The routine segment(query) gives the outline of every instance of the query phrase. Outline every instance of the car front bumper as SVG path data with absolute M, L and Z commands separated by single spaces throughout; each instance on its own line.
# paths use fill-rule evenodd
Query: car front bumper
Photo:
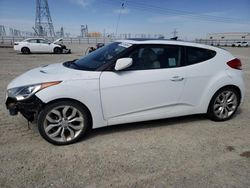
M 44 104 L 39 98 L 34 95 L 29 98 L 21 101 L 17 101 L 15 98 L 7 97 L 6 102 L 6 107 L 9 111 L 10 115 L 17 115 L 19 111 L 27 120 L 31 122 L 35 120 L 36 118 L 36 117 L 42 108 Z

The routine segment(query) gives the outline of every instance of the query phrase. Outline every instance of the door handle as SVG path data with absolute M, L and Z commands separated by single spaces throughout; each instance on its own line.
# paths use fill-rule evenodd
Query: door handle
M 170 79 L 172 81 L 183 81 L 184 79 L 184 78 L 179 76 L 175 76 Z

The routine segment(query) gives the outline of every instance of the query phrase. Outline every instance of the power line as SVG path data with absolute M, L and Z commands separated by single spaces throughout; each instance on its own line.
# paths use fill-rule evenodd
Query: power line
M 242 21 L 242 19 L 232 18 L 216 16 L 204 14 L 197 13 L 188 11 L 172 9 L 159 7 L 154 5 L 140 2 L 136 2 L 129 0 L 128 1 L 128 6 L 130 1 L 131 5 L 136 6 L 140 8 L 151 9 L 151 10 L 155 10 L 171 14 L 174 14 L 188 16 L 194 16 L 199 18 L 210 19 L 217 19 L 217 21 L 221 20 L 222 21 Z
M 250 22 L 248 21 L 236 18 L 223 17 L 204 14 L 203 14 L 192 12 L 181 10 L 172 9 L 159 7 L 154 5 L 136 1 L 137 2 L 135 2 L 131 0 L 127 0 L 126 2 L 126 6 L 130 8 L 128 9 L 133 9 L 135 10 L 142 11 L 155 14 L 165 15 L 180 16 L 184 18 L 197 20 L 204 21 L 215 22 L 226 23 L 245 24 L 250 24 Z M 101 0 L 106 2 L 104 3 L 110 5 L 114 6 L 113 5 L 114 1 L 111 2 L 110 0 Z M 120 3 L 123 1 L 119 0 L 117 1 L 114 2 Z

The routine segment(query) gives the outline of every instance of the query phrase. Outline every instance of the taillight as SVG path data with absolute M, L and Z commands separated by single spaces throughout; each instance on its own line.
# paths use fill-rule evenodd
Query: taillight
M 240 69 L 242 69 L 242 65 L 240 59 L 235 58 L 235 59 L 232 60 L 228 62 L 227 61 L 227 65 L 234 69 L 242 70 Z

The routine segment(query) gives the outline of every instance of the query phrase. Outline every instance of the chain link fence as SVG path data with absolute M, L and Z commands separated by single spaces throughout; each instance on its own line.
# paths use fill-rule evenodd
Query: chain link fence
M 227 46 L 232 47 L 240 45 L 241 46 L 246 45 L 244 46 L 249 46 L 250 44 L 250 39 L 243 39 L 245 40 L 240 39 L 236 40 L 237 39 L 233 40 L 227 40 L 223 39 L 225 40 L 213 39 L 196 39 L 195 42 L 198 43 L 210 45 L 215 46 Z M 242 43 L 244 42 L 245 44 Z
M 63 38 L 63 41 L 61 41 L 65 44 L 91 44 L 104 43 L 108 43 L 113 41 L 114 39 L 106 37 L 96 37 L 98 38 L 91 37 L 81 38 L 75 37 L 72 37 L 68 38 Z M 15 42 L 21 41 L 27 38 L 28 37 L 13 37 L 4 36 L 0 37 L 0 45 L 12 46 L 14 43 Z M 57 38 L 45 38 L 52 42 Z

